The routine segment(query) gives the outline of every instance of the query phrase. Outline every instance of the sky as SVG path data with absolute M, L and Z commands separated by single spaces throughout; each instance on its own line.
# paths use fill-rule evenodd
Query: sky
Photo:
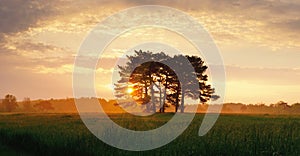
M 300 1 L 296 0 L 190 0 L 183 1 L 177 0 L 154 1 L 146 0 L 42 0 L 37 1 L 25 0 L 0 0 L 0 96 L 3 97 L 7 94 L 14 94 L 19 101 L 26 97 L 33 99 L 41 99 L 73 97 L 72 86 L 72 80 L 73 64 L 79 48 L 90 31 L 100 22 L 123 9 L 143 5 L 159 5 L 171 7 L 184 12 L 198 21 L 211 35 L 219 49 L 220 53 L 223 58 L 226 74 L 226 87 L 225 102 L 240 102 L 249 104 L 266 103 L 275 103 L 281 100 L 290 103 L 300 102 Z M 100 65 L 96 67 L 95 87 L 99 97 L 110 99 L 114 98 L 111 91 L 112 87 L 112 74 L 120 57 L 124 57 L 125 52 L 133 48 L 137 42 L 155 40 L 170 44 L 184 53 L 194 52 L 193 47 L 177 34 L 160 28 L 144 27 L 127 32 L 118 37 L 106 48 Z M 114 23 L 121 27 L 126 22 L 126 18 L 124 23 Z M 114 30 L 107 28 L 108 32 Z M 167 51 L 170 49 L 162 49 Z

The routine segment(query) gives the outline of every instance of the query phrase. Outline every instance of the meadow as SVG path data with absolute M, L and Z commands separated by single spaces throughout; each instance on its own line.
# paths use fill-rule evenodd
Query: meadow
M 136 152 L 121 150 L 110 146 L 104 143 L 91 134 L 82 122 L 78 114 L 48 113 L 41 114 L 37 113 L 20 113 L 4 114 L 0 114 L 0 155 L 300 155 L 300 116 L 278 115 L 250 115 L 222 114 L 215 125 L 205 136 L 201 137 L 197 136 L 199 127 L 204 114 L 197 114 L 188 129 L 176 139 L 170 143 L 162 147 L 150 151 Z M 173 112 L 172 113 L 157 114 L 147 117 L 140 118 L 125 114 L 110 114 L 110 117 L 117 123 L 126 128 L 139 130 L 152 129 L 164 124 L 173 116 Z

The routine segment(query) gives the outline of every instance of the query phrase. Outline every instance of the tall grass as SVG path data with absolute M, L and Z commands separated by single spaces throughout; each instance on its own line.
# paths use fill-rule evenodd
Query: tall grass
M 197 114 L 192 123 L 186 131 L 176 139 L 169 144 L 160 148 L 154 150 L 141 152 L 134 152 L 122 150 L 112 147 L 104 143 L 91 134 L 81 121 L 79 116 L 75 114 L 8 114 L 4 115 L 0 115 L 0 150 L 4 153 L 12 154 L 39 155 L 300 155 L 300 116 L 275 116 L 253 115 L 221 115 L 214 127 L 205 136 L 201 137 L 197 136 L 200 124 L 203 118 L 203 114 Z M 173 114 L 156 114 L 152 116 L 140 118 L 122 114 L 117 114 L 109 116 L 118 124 L 129 129 L 142 130 L 157 128 L 165 123 L 171 118 Z

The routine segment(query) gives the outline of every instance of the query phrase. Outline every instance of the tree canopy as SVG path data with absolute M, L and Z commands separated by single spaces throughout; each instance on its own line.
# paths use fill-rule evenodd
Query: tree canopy
M 200 102 L 204 103 L 208 101 L 212 98 L 216 99 L 219 96 L 214 95 L 215 91 L 207 82 L 209 77 L 205 73 L 208 68 L 200 57 L 196 56 L 180 55 L 176 55 L 172 57 L 162 52 L 158 53 L 146 52 L 141 50 L 135 51 L 135 55 L 127 56 L 128 60 L 124 66 L 118 66 L 121 79 L 115 84 L 115 94 L 117 98 L 126 98 L 131 97 L 139 104 L 147 106 L 146 111 L 155 112 L 158 106 L 160 112 L 164 112 L 164 108 L 169 104 L 175 105 L 175 112 L 179 110 L 184 113 L 185 96 L 195 100 L 199 99 Z M 188 64 L 192 69 L 187 68 Z M 158 94 L 158 98 L 154 97 Z M 172 67 L 168 66 L 172 64 Z M 198 87 L 191 87 L 196 86 Z
M 18 106 L 16 97 L 12 95 L 8 94 L 7 94 L 4 99 L 3 102 L 4 107 L 6 111 L 11 112 L 17 108 Z

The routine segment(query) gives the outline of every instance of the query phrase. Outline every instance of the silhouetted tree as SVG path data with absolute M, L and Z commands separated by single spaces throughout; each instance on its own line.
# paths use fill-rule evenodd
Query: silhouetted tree
M 33 106 L 35 108 L 39 110 L 40 111 L 47 111 L 54 110 L 53 106 L 52 105 L 49 101 L 42 101 L 38 103 Z
M 174 105 L 176 113 L 180 107 L 181 112 L 184 112 L 184 98 L 187 97 L 194 99 L 200 99 L 201 102 L 206 102 L 210 99 L 216 99 L 220 96 L 213 95 L 215 91 L 211 86 L 206 84 L 208 77 L 205 73 L 207 68 L 201 58 L 196 56 L 190 56 L 176 55 L 171 57 L 162 52 L 160 53 L 145 52 L 141 51 L 135 51 L 135 54 L 131 56 L 127 56 L 128 61 L 127 61 L 125 66 L 118 66 L 120 70 L 119 74 L 121 78 L 115 86 L 116 96 L 119 97 L 124 97 L 129 96 L 142 104 L 145 104 L 151 101 L 151 105 L 147 105 L 147 110 L 156 111 L 156 104 L 154 96 L 155 92 L 153 88 L 154 86 L 158 87 L 160 112 L 163 112 L 167 101 Z M 131 93 L 126 93 L 127 88 L 132 87 L 135 91 Z M 166 64 L 170 64 L 177 69 L 172 69 Z M 188 69 L 187 66 L 191 66 L 192 64 L 192 68 Z M 144 60 L 149 60 L 148 62 L 144 62 Z
M 118 66 L 120 70 L 119 74 L 121 78 L 115 86 L 116 96 L 122 98 L 122 97 L 131 96 L 134 100 L 142 104 L 149 103 L 151 100 L 151 105 L 147 105 L 146 111 L 156 111 L 156 106 L 154 97 L 149 95 L 155 92 L 153 87 L 156 86 L 160 90 L 159 94 L 162 95 L 162 82 L 163 78 L 162 77 L 161 72 L 166 66 L 156 61 L 162 61 L 170 57 L 164 54 L 165 53 L 160 53 L 154 54 L 151 52 L 145 52 L 141 51 L 135 51 L 135 54 L 132 56 L 127 56 L 128 61 L 125 66 Z M 130 95 L 126 91 L 129 87 L 133 88 L 134 92 L 130 93 Z M 160 106 L 164 105 L 162 101 L 160 97 Z M 145 63 L 144 60 L 151 60 Z
M 22 105 L 23 103 L 23 107 L 25 111 L 31 111 L 32 110 L 31 101 L 29 97 L 25 97 L 23 100 Z
M 289 108 L 292 106 L 289 106 L 287 102 L 281 101 L 280 101 L 275 104 L 277 108 L 278 107 L 279 107 L 283 109 Z
M 6 110 L 5 109 L 5 108 L 3 104 L 3 99 L 0 99 L 0 110 L 1 112 Z
M 18 106 L 16 97 L 12 95 L 8 94 L 8 96 L 7 94 L 3 100 L 3 104 L 5 108 L 6 111 L 11 112 L 17 108 Z
M 213 95 L 215 92 L 214 88 L 207 84 L 208 78 L 207 74 L 205 74 L 205 73 L 208 68 L 204 63 L 204 62 L 200 57 L 196 56 L 190 56 L 186 55 L 185 58 L 187 58 L 190 63 L 194 69 L 190 71 L 186 70 L 182 70 L 184 71 L 183 76 L 183 81 L 181 85 L 181 112 L 184 112 L 184 100 L 185 96 L 195 100 L 200 98 L 200 102 L 204 103 L 210 100 L 211 99 L 215 100 L 219 98 L 219 96 L 217 95 Z M 191 87 L 194 85 L 199 85 L 199 88 L 197 88 Z M 180 57 L 184 57 L 182 56 L 177 56 Z M 191 76 L 195 75 L 195 77 Z M 185 67 L 184 65 L 183 68 Z
M 247 106 L 246 105 L 242 105 L 240 109 L 242 111 L 240 112 L 245 112 L 247 110 Z
M 170 85 L 170 87 L 173 91 L 173 92 L 168 99 L 175 103 L 175 111 L 177 111 L 180 105 L 180 112 L 184 112 L 185 97 L 188 97 L 195 100 L 200 98 L 200 102 L 204 103 L 211 99 L 215 100 L 219 98 L 219 96 L 218 95 L 214 95 L 215 91 L 211 86 L 207 84 L 208 78 L 208 77 L 205 73 L 207 69 L 207 67 L 204 63 L 200 57 L 194 56 L 189 56 L 177 55 L 172 58 L 172 61 L 176 62 L 177 67 L 175 73 L 180 73 L 181 78 L 180 76 L 179 80 L 176 76 L 173 76 L 172 85 Z M 188 64 L 186 63 L 190 63 L 192 65 L 193 69 L 191 69 L 187 68 Z M 200 86 L 198 87 L 192 87 L 194 86 Z M 179 101 L 182 103 L 179 105 Z M 185 61 L 187 58 L 188 62 Z

